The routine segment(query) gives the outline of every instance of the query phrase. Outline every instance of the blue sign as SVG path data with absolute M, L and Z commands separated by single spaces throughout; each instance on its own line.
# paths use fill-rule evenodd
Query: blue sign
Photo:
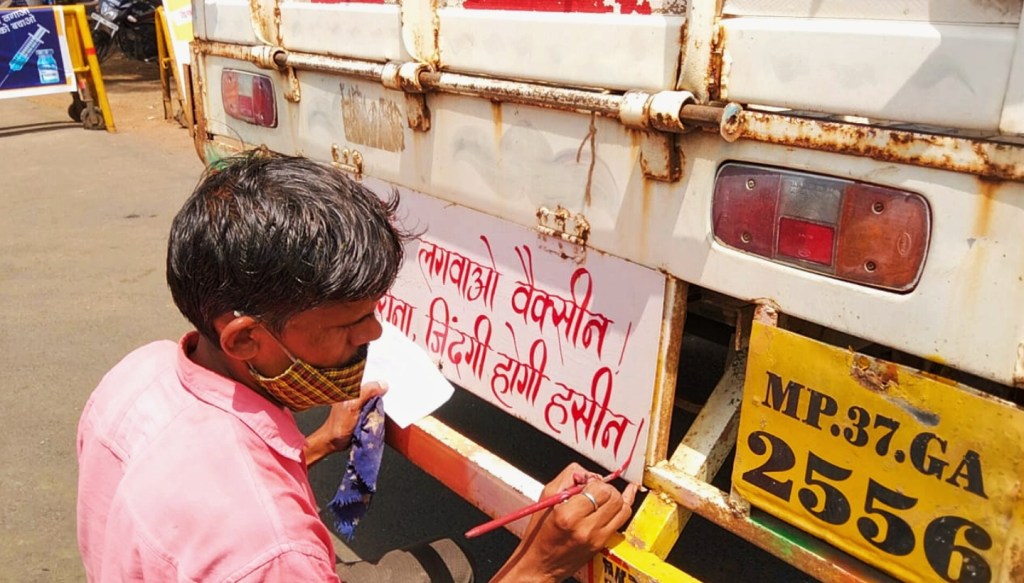
M 57 9 L 47 7 L 43 8 L 22 8 L 14 10 L 0 10 L 0 98 L 75 90 L 74 79 L 70 64 L 62 18 Z

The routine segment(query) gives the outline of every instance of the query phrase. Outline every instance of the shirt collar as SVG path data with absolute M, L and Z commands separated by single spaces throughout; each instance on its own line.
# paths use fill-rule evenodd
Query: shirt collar
M 245 385 L 216 373 L 193 362 L 188 355 L 196 346 L 199 340 L 199 333 L 194 331 L 185 335 L 179 342 L 176 370 L 179 380 L 186 389 L 199 399 L 236 417 L 282 456 L 301 463 L 305 438 L 299 429 L 290 410 L 274 404 Z

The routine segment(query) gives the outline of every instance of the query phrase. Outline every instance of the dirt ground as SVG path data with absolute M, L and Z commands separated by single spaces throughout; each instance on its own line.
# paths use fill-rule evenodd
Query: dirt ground
M 129 59 L 116 50 L 100 67 L 109 103 L 117 131 L 122 132 L 149 134 L 167 132 L 171 127 L 178 128 L 185 132 L 184 128 L 170 120 L 165 120 L 159 67 L 156 61 L 150 62 L 142 62 Z M 56 94 L 28 98 L 41 105 L 66 108 L 71 103 L 70 94 Z M 180 109 L 177 93 L 172 84 L 171 94 L 173 113 L 177 113 Z

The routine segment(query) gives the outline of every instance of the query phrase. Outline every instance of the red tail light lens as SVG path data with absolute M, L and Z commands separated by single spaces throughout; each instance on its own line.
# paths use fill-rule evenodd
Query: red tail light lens
M 927 250 L 930 232 L 930 212 L 926 201 L 919 194 L 848 180 L 738 163 L 722 165 L 716 180 L 713 204 L 713 229 L 716 239 L 724 245 L 778 262 L 857 283 L 902 292 L 910 291 L 918 282 Z
M 778 255 L 793 259 L 813 262 L 824 265 L 832 265 L 835 239 L 835 233 L 834 228 L 788 217 L 781 217 L 779 221 L 778 242 Z
M 267 76 L 229 69 L 223 69 L 221 79 L 221 94 L 224 111 L 230 117 L 259 126 L 273 128 L 277 126 L 276 97 L 272 80 Z

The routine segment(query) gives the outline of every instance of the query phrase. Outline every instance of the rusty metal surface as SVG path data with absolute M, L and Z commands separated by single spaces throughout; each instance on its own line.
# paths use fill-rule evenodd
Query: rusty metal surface
M 564 88 L 506 80 L 443 72 L 425 72 L 420 79 L 424 87 L 432 90 L 458 94 L 483 97 L 495 100 L 599 114 L 617 118 L 622 96 L 611 93 Z
M 652 408 L 650 436 L 646 451 L 645 464 L 650 465 L 666 459 L 668 455 L 670 428 L 673 414 L 680 356 L 687 310 L 688 283 L 667 275 L 665 286 L 665 301 L 663 312 L 655 381 L 655 392 Z
M 727 142 L 741 138 L 776 144 L 872 158 L 878 160 L 967 173 L 1002 180 L 1024 181 L 1024 145 L 1006 143 L 840 122 L 813 119 L 741 109 L 737 104 L 728 104 L 723 107 L 694 104 L 683 98 L 687 92 L 664 92 L 647 96 L 640 92 L 616 93 L 549 86 L 540 84 L 435 71 L 416 63 L 400 64 L 395 75 L 395 65 L 320 55 L 290 52 L 282 53 L 278 47 L 256 47 L 200 40 L 194 43 L 201 53 L 249 61 L 263 67 L 288 68 L 340 74 L 380 82 L 386 86 L 400 86 L 403 91 L 416 93 L 433 91 L 480 97 L 492 100 L 606 116 L 672 133 L 683 133 L 695 127 L 718 132 Z M 663 180 L 673 175 L 671 155 L 659 156 L 649 151 L 647 157 L 653 177 Z M 650 107 L 652 103 L 681 105 L 678 113 Z M 426 115 L 416 115 L 409 121 L 419 127 Z
M 666 463 L 647 468 L 644 484 L 671 497 L 674 501 L 821 581 L 850 583 L 867 581 L 890 582 L 894 579 L 814 538 L 770 517 L 751 518 L 744 504 L 732 501 L 727 494 L 704 482 L 673 469 Z
M 1013 181 L 1024 181 L 1024 146 L 1011 144 L 845 123 L 809 119 L 747 110 L 740 114 L 737 129 L 739 137 L 770 143 L 867 157 L 879 160 L 954 171 Z
M 207 118 L 205 112 L 206 89 L 203 81 L 206 65 L 205 56 L 194 42 L 191 47 L 191 68 L 192 90 L 191 101 L 194 123 L 192 130 L 193 143 L 199 158 L 206 163 L 205 150 L 210 137 L 207 131 Z

